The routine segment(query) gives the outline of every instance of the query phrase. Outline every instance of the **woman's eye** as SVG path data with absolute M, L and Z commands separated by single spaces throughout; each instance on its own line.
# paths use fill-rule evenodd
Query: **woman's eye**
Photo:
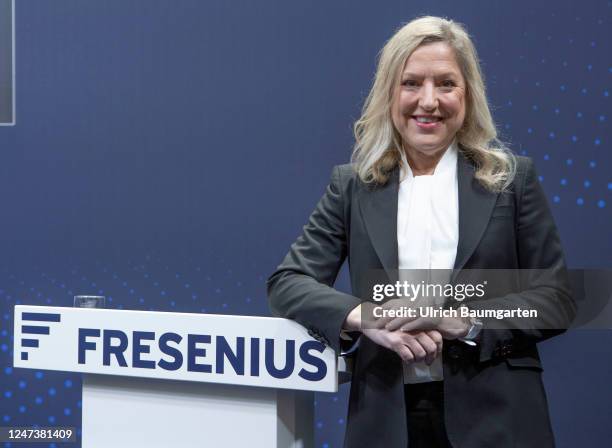
M 414 87 L 418 85 L 417 81 L 409 79 L 408 80 L 404 80 L 402 83 L 403 86 L 410 87 Z
M 442 86 L 445 87 L 454 87 L 455 85 L 454 81 L 450 80 L 446 80 L 442 82 Z

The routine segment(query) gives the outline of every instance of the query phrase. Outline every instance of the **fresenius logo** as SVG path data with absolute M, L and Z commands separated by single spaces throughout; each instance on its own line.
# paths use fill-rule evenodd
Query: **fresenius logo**
M 78 308 L 17 305 L 15 309 L 14 344 L 13 363 L 17 367 L 176 380 L 333 392 L 337 391 L 336 362 L 334 352 L 320 341 L 312 339 L 306 330 L 298 324 L 285 319 L 261 317 Z
M 21 331 L 22 335 L 49 335 L 51 327 L 47 325 L 41 325 L 37 323 L 52 322 L 60 322 L 61 318 L 61 314 L 51 313 L 22 312 L 22 324 Z M 21 340 L 21 344 L 22 350 L 26 348 L 39 348 L 39 339 L 32 337 L 23 337 Z M 21 351 L 21 360 L 26 361 L 28 360 L 28 351 Z M 38 325 L 34 325 L 35 322 Z

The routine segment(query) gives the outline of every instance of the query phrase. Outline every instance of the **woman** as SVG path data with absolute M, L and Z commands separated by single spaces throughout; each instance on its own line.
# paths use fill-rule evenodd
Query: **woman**
M 356 142 L 351 164 L 335 167 L 328 188 L 301 234 L 267 284 L 272 313 L 295 320 L 306 327 L 311 335 L 341 353 L 345 332 L 360 332 L 351 387 L 345 446 L 350 447 L 511 447 L 546 447 L 554 445 L 536 343 L 567 328 L 576 309 L 565 285 L 565 266 L 558 234 L 530 159 L 515 156 L 497 141 L 475 48 L 465 30 L 455 22 L 435 17 L 423 17 L 406 24 L 387 42 L 380 55 L 375 81 L 355 128 Z M 384 319 L 374 328 L 361 327 L 361 302 L 371 296 L 362 279 L 375 269 L 385 269 L 390 279 L 397 277 L 397 269 L 542 269 L 562 280 L 552 286 L 534 278 L 526 292 L 466 303 L 471 309 L 516 304 L 545 309 L 548 327 L 482 329 L 478 319 L 455 317 L 436 319 Z M 341 293 L 332 288 L 341 265 L 348 257 L 353 295 Z

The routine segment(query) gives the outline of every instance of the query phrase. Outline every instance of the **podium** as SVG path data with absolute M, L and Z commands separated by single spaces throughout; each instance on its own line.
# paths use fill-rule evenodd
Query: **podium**
M 14 311 L 14 367 L 65 371 L 83 373 L 82 426 L 82 444 L 84 448 L 161 447 L 194 447 L 307 448 L 313 446 L 313 392 L 337 392 L 338 374 L 347 369 L 342 359 L 338 359 L 330 348 L 311 338 L 303 327 L 293 321 L 277 318 L 119 310 L 29 306 L 17 305 Z

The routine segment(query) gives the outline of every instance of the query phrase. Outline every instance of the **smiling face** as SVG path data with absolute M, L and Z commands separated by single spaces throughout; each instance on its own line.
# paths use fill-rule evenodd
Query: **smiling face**
M 409 160 L 422 159 L 439 159 L 448 147 L 463 124 L 465 116 L 465 102 L 466 88 L 465 81 L 452 49 L 449 45 L 443 42 L 436 42 L 419 46 L 408 58 L 400 75 L 399 82 L 394 94 L 391 113 L 393 122 L 402 139 Z

